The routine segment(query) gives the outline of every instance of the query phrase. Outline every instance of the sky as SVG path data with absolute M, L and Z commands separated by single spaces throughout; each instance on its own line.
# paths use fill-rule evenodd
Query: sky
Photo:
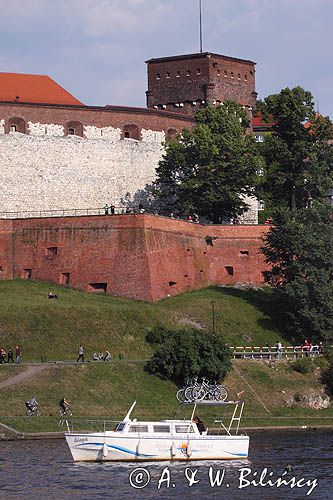
M 147 88 L 145 60 L 152 58 L 199 52 L 199 0 L 0 0 L 0 72 L 47 74 L 86 105 L 103 105 L 107 104 L 146 107 L 145 92 Z M 324 115 L 333 118 L 333 60 L 332 56 L 333 38 L 333 0 L 202 0 L 203 51 L 211 52 L 256 61 L 256 89 L 260 98 L 279 92 L 282 88 L 300 85 L 313 93 L 317 109 Z

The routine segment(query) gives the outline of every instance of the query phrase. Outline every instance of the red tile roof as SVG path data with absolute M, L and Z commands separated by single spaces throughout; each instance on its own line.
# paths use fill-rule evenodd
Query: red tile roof
M 252 127 L 258 127 L 269 128 L 274 124 L 272 123 L 267 123 L 263 122 L 263 117 L 262 113 L 258 113 L 252 117 Z
M 76 105 L 81 105 L 83 104 L 49 77 L 46 75 L 39 75 L 8 73 L 0 73 L 0 101 L 9 101 L 34 103 L 53 104 Z

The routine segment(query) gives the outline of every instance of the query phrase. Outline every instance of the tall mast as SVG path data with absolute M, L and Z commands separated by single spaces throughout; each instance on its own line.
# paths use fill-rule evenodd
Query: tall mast
M 199 0 L 199 26 L 200 44 L 200 52 L 201 54 L 203 50 L 202 49 L 202 11 L 201 0 Z

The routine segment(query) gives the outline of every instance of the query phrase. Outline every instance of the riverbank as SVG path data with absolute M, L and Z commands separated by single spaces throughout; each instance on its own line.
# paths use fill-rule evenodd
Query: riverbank
M 146 372 L 144 362 L 118 362 L 109 363 L 61 364 L 44 365 L 44 369 L 35 373 L 30 370 L 28 378 L 24 378 L 25 367 L 3 366 L 1 370 L 2 396 L 6 404 L 0 408 L 0 422 L 22 433 L 59 432 L 58 401 L 64 396 L 70 402 L 75 420 L 121 420 L 134 400 L 137 400 L 134 418 L 151 420 L 173 418 L 178 410 L 178 405 L 175 395 L 178 388 L 173 382 L 161 379 Z M 320 360 L 314 358 L 312 370 L 308 373 L 303 374 L 293 370 L 291 362 L 262 362 L 254 360 L 234 360 L 232 369 L 224 382 L 229 391 L 229 399 L 233 400 L 237 399 L 237 394 L 242 393 L 245 405 L 242 423 L 245 428 L 297 427 L 317 427 L 333 423 L 333 407 L 310 407 L 304 398 L 324 398 L 324 389 L 320 382 Z M 25 401 L 34 395 L 37 397 L 42 416 L 38 418 L 25 417 Z M 219 410 L 200 407 L 198 411 L 209 427 L 214 427 L 214 421 L 220 418 Z M 14 385 L 9 384 L 19 375 L 19 382 Z
M 0 423 L 0 441 L 44 440 L 57 439 L 64 439 L 64 431 L 60 432 L 25 433 L 19 432 L 5 425 Z M 245 431 L 247 433 L 270 432 L 312 432 L 333 430 L 333 424 L 331 425 L 307 426 L 303 425 L 285 426 L 245 427 L 240 427 L 240 434 Z M 208 431 L 208 435 L 217 435 L 222 431 L 218 428 L 213 428 Z

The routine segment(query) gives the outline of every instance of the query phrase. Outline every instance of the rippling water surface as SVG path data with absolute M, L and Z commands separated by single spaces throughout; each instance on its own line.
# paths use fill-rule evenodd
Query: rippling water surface
M 166 462 L 137 464 L 74 464 L 66 444 L 64 440 L 9 442 L 0 442 L 0 499 L 78 499 L 83 500 L 108 498 L 117 499 L 196 499 L 201 500 L 222 498 L 231 499 L 255 499 L 259 500 L 276 499 L 333 499 L 333 432 L 305 431 L 303 432 L 280 432 L 250 433 L 250 455 L 247 461 L 171 463 Z M 287 486 L 249 486 L 239 489 L 239 484 L 246 485 L 245 480 L 257 480 L 265 467 L 273 481 L 282 475 L 289 463 L 293 469 L 283 477 L 290 480 L 294 475 L 297 480 L 311 481 L 310 485 L 292 489 Z M 209 475 L 210 466 L 215 477 L 217 470 L 225 474 L 221 486 L 211 486 Z M 315 478 L 319 482 L 308 497 L 307 494 Z M 130 485 L 129 476 L 137 487 L 149 482 L 144 488 L 138 489 Z M 198 482 L 190 487 L 188 481 L 192 478 Z M 246 468 L 251 469 L 251 473 L 245 478 Z M 147 470 L 141 473 L 135 469 L 143 467 Z M 244 478 L 243 483 L 239 483 L 243 469 Z

